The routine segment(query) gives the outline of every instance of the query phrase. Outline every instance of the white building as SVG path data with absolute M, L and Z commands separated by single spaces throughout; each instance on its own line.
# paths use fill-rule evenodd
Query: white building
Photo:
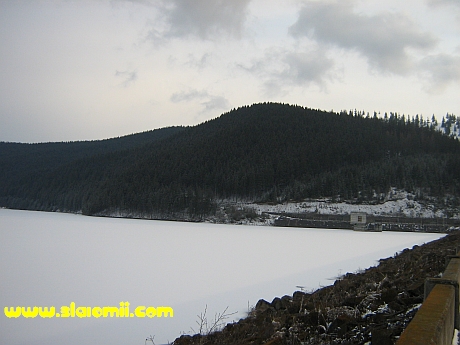
M 366 213 L 358 212 L 352 212 L 350 215 L 350 224 L 353 225 L 353 229 L 356 230 L 365 230 L 367 222 L 367 215 Z

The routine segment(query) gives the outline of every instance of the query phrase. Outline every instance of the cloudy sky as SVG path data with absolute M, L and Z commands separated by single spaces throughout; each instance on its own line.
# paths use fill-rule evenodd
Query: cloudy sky
M 288 0 L 48 0 L 0 0 L 0 141 L 31 142 L 103 139 L 173 125 L 194 125 L 243 105 L 267 101 L 283 102 L 327 110 L 357 109 L 369 112 L 393 112 L 430 117 L 434 113 L 439 119 L 448 112 L 460 116 L 460 0 L 342 0 L 338 1 Z

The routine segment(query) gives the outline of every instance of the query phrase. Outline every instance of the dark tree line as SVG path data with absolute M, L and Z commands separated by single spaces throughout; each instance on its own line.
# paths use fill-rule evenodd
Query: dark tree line
M 136 142 L 136 134 L 131 139 L 130 146 L 116 141 L 124 138 L 114 139 L 112 149 L 100 149 L 101 142 L 93 142 L 91 150 L 84 149 L 86 142 L 78 143 L 73 159 L 57 159 L 49 157 L 62 157 L 75 143 L 61 143 L 55 146 L 52 155 L 45 143 L 35 146 L 20 146 L 25 144 L 0 144 L 0 206 L 31 209 L 77 211 L 92 214 L 114 210 L 143 213 L 149 215 L 187 213 L 190 217 L 200 218 L 215 211 L 215 200 L 222 198 L 243 198 L 262 201 L 299 200 L 311 197 L 330 197 L 343 199 L 370 200 L 394 187 L 429 195 L 459 194 L 460 156 L 460 142 L 438 132 L 431 123 L 417 117 L 410 118 L 393 113 L 387 114 L 382 118 L 357 111 L 335 113 L 276 103 L 264 103 L 235 109 L 217 118 L 193 127 L 171 129 L 157 138 Z M 14 150 L 26 152 L 18 156 Z

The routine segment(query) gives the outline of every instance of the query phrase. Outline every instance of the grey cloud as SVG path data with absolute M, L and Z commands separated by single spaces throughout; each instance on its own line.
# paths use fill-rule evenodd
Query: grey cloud
M 325 52 L 321 50 L 317 50 L 307 53 L 291 53 L 287 54 L 284 60 L 287 66 L 280 74 L 280 77 L 284 80 L 288 80 L 297 85 L 304 85 L 313 82 L 321 85 L 324 81 L 324 78 L 327 73 L 334 65 L 333 61 L 325 56 Z
M 174 93 L 170 98 L 173 103 L 178 103 L 184 101 L 188 102 L 196 99 L 200 99 L 208 97 L 209 95 L 206 91 L 190 90 L 192 91 L 185 92 L 183 91 L 178 93 Z
M 327 57 L 325 50 L 318 48 L 318 49 L 298 51 L 300 49 L 290 50 L 272 50 L 266 53 L 264 57 L 258 60 L 254 60 L 250 66 L 239 65 L 240 68 L 264 81 L 265 93 L 269 96 L 275 96 L 281 93 L 284 93 L 286 88 L 295 87 L 305 87 L 314 84 L 322 88 L 326 86 L 326 80 L 333 78 L 333 72 L 335 65 L 334 61 Z
M 248 4 L 252 0 L 234 0 L 230 1 L 224 0 L 173 0 L 171 1 L 162 0 L 155 2 L 155 6 L 160 10 L 163 21 L 162 25 L 151 30 L 149 37 L 158 40 L 177 37 L 196 36 L 202 39 L 211 39 L 221 34 L 226 34 L 235 37 L 240 37 L 245 23 Z
M 456 23 L 458 27 L 459 25 L 460 13 L 460 0 L 427 0 L 428 4 L 429 5 L 434 8 L 444 8 L 444 10 L 448 11 L 452 11 L 452 13 L 456 16 L 456 20 L 455 25 Z
M 230 108 L 230 104 L 226 98 L 221 96 L 211 96 L 207 101 L 200 103 L 205 107 L 205 111 L 208 111 L 216 109 L 226 109 L 226 110 Z
M 407 48 L 413 48 L 425 50 L 433 47 L 436 41 L 430 34 L 421 32 L 410 19 L 402 15 L 390 13 L 384 13 L 372 16 L 367 16 L 353 12 L 353 2 L 348 0 L 329 2 L 307 2 L 300 12 L 297 22 L 289 28 L 289 32 L 292 36 L 298 38 L 306 36 L 319 42 L 347 49 L 355 50 L 367 58 L 370 66 L 384 72 L 389 72 L 399 74 L 404 74 L 410 71 L 412 64 L 411 60 L 407 53 Z
M 431 92 L 442 92 L 450 83 L 460 83 L 460 56 L 455 56 L 444 54 L 439 54 L 432 56 L 428 56 L 421 61 L 421 67 L 423 71 L 428 74 L 429 83 L 424 87 Z
M 231 107 L 228 101 L 225 97 L 212 95 L 204 90 L 200 91 L 196 90 L 189 90 L 191 91 L 184 92 L 184 91 L 173 94 L 170 99 L 173 103 L 186 102 L 190 102 L 198 100 L 203 107 L 204 107 L 203 112 L 212 110 L 217 109 L 227 109 Z
M 210 59 L 211 54 L 207 53 L 204 54 L 200 57 L 202 58 L 196 58 L 194 55 L 190 54 L 189 55 L 189 60 L 185 63 L 189 66 L 195 68 L 201 69 L 205 67 L 208 63 L 209 57 Z
M 123 80 L 121 84 L 125 87 L 129 86 L 128 85 L 136 80 L 137 80 L 137 72 L 135 71 L 118 71 L 118 69 L 115 73 L 115 76 L 120 78 Z
M 123 3 L 127 3 L 125 2 L 132 3 L 146 5 L 153 5 L 154 3 L 154 1 L 150 0 L 112 0 L 110 1 L 112 4 Z
M 428 4 L 433 5 L 455 5 L 459 7 L 460 7 L 460 1 L 458 0 L 428 0 Z

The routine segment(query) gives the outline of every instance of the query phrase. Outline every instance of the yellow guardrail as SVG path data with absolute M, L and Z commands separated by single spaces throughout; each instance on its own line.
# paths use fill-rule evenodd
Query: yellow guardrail
M 441 278 L 431 278 L 426 280 L 425 285 L 425 299 L 422 305 L 412 320 L 402 334 L 395 345 L 423 345 L 427 344 L 447 345 L 451 345 L 455 328 L 459 330 L 459 290 L 460 268 L 460 256 L 452 256 Z

